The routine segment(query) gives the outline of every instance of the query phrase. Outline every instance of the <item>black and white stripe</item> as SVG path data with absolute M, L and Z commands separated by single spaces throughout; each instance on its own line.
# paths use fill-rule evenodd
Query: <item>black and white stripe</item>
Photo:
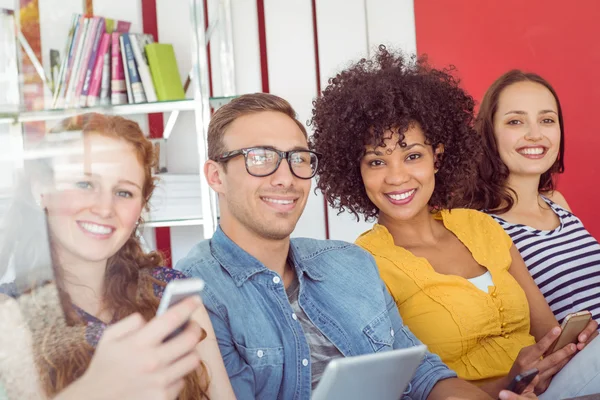
M 589 310 L 596 321 L 600 322 L 600 244 L 584 227 L 580 219 L 568 211 L 546 198 L 542 197 L 559 217 L 560 225 L 555 229 L 546 231 L 519 224 L 510 223 L 496 215 L 490 214 L 507 232 L 520 252 L 533 278 L 548 302 L 558 321 L 561 322 L 567 314 L 583 310 Z

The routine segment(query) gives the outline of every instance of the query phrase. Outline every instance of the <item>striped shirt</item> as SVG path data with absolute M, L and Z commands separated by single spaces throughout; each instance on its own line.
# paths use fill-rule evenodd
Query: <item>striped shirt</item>
M 510 236 L 514 244 L 520 252 L 530 273 L 550 306 L 560 324 L 567 314 L 584 310 L 589 310 L 592 314 L 594 319 L 600 323 L 600 244 L 584 227 L 580 219 L 567 210 L 542 196 L 558 217 L 560 222 L 559 226 L 552 230 L 540 230 L 520 224 L 509 223 L 497 215 L 490 214 L 505 230 Z

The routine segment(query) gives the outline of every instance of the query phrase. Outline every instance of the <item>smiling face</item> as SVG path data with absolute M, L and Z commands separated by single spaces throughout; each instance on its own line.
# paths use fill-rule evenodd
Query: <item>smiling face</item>
M 256 177 L 249 174 L 246 169 L 244 156 L 240 155 L 226 162 L 226 170 L 223 164 L 213 161 L 208 161 L 205 170 L 208 180 L 212 187 L 220 196 L 221 226 L 229 236 L 242 231 L 253 235 L 272 240 L 281 240 L 289 237 L 302 213 L 306 204 L 311 185 L 311 180 L 298 178 L 292 174 L 286 160 L 282 160 L 278 168 L 273 174 L 263 177 Z M 241 116 L 233 121 L 226 130 L 223 140 L 226 151 L 232 151 L 252 147 L 270 147 L 282 151 L 301 149 L 308 150 L 307 139 L 294 120 L 281 112 L 265 111 Z
M 53 163 L 54 177 L 53 185 L 42 194 L 42 202 L 47 211 L 49 229 L 53 247 L 61 263 L 72 264 L 105 262 L 121 248 L 131 235 L 141 214 L 143 203 L 142 189 L 144 184 L 144 171 L 132 145 L 121 139 L 112 138 L 93 133 L 86 134 L 83 140 L 72 146 L 74 150 L 84 148 L 83 155 L 69 156 L 57 160 Z
M 389 219 L 399 221 L 407 221 L 424 212 L 429 212 L 428 204 L 435 189 L 435 156 L 432 146 L 426 143 L 426 138 L 419 124 L 413 124 L 404 134 L 405 147 L 401 147 L 398 142 L 399 136 L 397 131 L 388 131 L 385 136 L 385 147 L 378 147 L 366 146 L 364 156 L 361 161 L 361 175 L 368 197 L 379 210 L 379 218 Z M 442 152 L 441 146 L 435 153 Z
M 556 160 L 558 155 L 560 144 L 560 128 L 557 103 L 551 92 L 541 84 L 526 81 L 513 84 L 504 89 L 499 97 L 497 109 L 494 115 L 494 134 L 500 157 L 511 173 L 515 175 L 540 175 L 549 170 Z

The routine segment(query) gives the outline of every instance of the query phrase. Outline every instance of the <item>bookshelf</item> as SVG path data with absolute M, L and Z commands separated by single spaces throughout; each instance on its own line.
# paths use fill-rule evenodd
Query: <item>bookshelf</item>
M 55 97 L 58 92 L 49 88 L 48 76 L 54 72 L 45 70 L 27 42 L 18 23 L 21 0 L 15 0 L 16 33 L 14 41 L 22 50 L 17 57 L 19 73 L 19 104 L 5 105 L 0 100 L 0 129 L 4 125 L 10 139 L 12 156 L 18 168 L 22 163 L 28 124 L 55 122 L 74 115 L 91 112 L 113 115 L 128 116 L 165 113 L 165 124 L 161 140 L 168 147 L 171 134 L 180 115 L 193 115 L 193 128 L 185 130 L 185 134 L 196 136 L 199 173 L 182 174 L 160 173 L 158 187 L 151 201 L 151 210 L 145 217 L 145 228 L 187 226 L 202 226 L 205 238 L 211 237 L 217 225 L 217 202 L 202 174 L 203 166 L 207 156 L 206 139 L 208 124 L 212 112 L 235 97 L 233 48 L 232 43 L 231 6 L 228 0 L 214 0 L 211 4 L 211 22 L 207 29 L 205 23 L 207 2 L 203 0 L 187 0 L 189 7 L 181 18 L 190 18 L 191 60 L 190 87 L 184 94 L 185 98 L 165 101 L 136 102 L 132 104 L 94 105 L 86 107 L 82 100 L 80 107 L 72 102 L 59 103 L 48 101 L 50 90 Z M 45 105 L 32 107 L 25 99 L 21 75 L 23 71 L 25 58 L 29 58 L 44 85 Z M 209 61 L 207 44 L 211 44 L 212 68 L 216 68 L 213 60 L 218 60 L 219 75 L 220 81 L 217 86 L 220 90 L 219 96 L 210 97 L 209 76 Z M 73 16 L 73 26 L 56 27 L 71 32 L 77 16 Z M 94 0 L 99 3 L 106 0 Z

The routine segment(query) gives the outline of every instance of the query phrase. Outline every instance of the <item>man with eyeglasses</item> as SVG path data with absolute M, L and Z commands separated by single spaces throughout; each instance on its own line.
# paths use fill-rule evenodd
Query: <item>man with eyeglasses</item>
M 257 93 L 243 96 L 220 108 L 212 117 L 208 133 L 208 160 L 204 167 L 205 178 L 219 197 L 220 224 L 212 239 L 198 243 L 176 267 L 189 275 L 201 277 L 207 282 L 202 297 L 211 318 L 229 377 L 238 399 L 309 399 L 329 360 L 336 357 L 351 356 L 414 346 L 420 343 L 402 323 L 396 305 L 379 277 L 377 268 L 371 256 L 353 244 L 300 238 L 289 238 L 305 206 L 321 156 L 308 148 L 306 131 L 288 102 L 274 95 Z M 485 393 L 456 377 L 434 354 L 427 353 L 405 393 L 408 399 L 444 399 L 459 395 L 472 399 L 489 399 Z

